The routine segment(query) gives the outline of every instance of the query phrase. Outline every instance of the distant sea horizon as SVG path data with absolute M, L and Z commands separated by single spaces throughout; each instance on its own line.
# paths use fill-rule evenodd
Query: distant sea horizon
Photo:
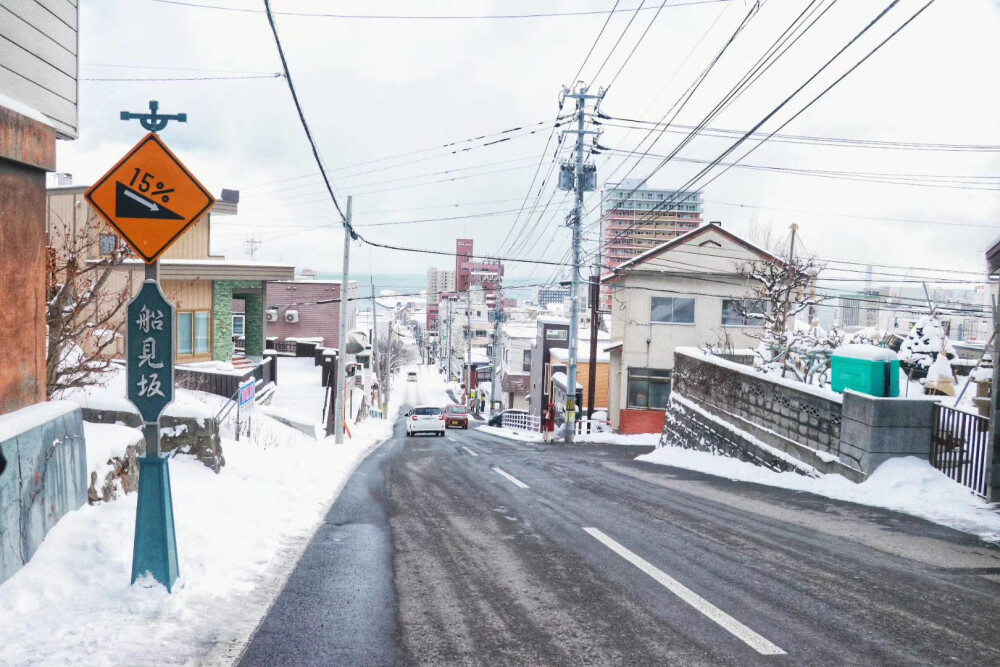
M 380 273 L 357 272 L 351 274 L 350 280 L 358 282 L 358 292 L 360 296 L 367 296 L 371 294 L 369 285 L 374 285 L 375 294 L 379 295 L 386 291 L 390 291 L 402 295 L 418 295 L 427 289 L 427 277 L 425 273 Z M 526 300 L 534 297 L 535 288 L 523 286 L 529 281 L 522 279 L 508 279 L 504 278 L 504 297 L 517 299 L 518 305 L 523 305 Z M 340 280 L 343 276 L 339 273 L 327 272 L 316 272 L 315 277 L 320 280 Z M 367 310 L 360 303 L 359 308 Z

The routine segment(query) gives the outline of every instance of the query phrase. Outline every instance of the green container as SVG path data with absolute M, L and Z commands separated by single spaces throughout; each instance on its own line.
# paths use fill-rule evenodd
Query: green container
M 863 345 L 846 345 L 834 351 L 831 361 L 832 388 L 835 392 L 843 393 L 846 389 L 878 397 L 899 397 L 899 361 L 896 353 L 889 349 Z

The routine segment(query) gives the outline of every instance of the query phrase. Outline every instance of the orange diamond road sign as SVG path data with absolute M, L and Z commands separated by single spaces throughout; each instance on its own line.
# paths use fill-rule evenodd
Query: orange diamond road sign
M 144 138 L 108 172 L 86 192 L 85 197 L 104 220 L 148 263 L 152 263 L 211 207 L 215 200 L 205 187 L 195 178 L 154 132 Z

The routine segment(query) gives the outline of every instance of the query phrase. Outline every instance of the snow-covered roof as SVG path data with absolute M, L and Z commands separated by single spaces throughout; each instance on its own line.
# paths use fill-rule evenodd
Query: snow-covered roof
M 503 324 L 503 330 L 506 335 L 511 338 L 533 338 L 536 333 L 536 328 L 534 324 L 512 323 Z
M 715 231 L 738 245 L 742 246 L 752 253 L 757 254 L 762 260 L 778 262 L 779 260 L 766 251 L 725 229 L 720 224 L 704 224 L 694 230 L 665 242 L 630 259 L 614 268 L 612 273 L 601 277 L 602 282 L 613 277 L 618 273 L 642 263 L 649 259 L 680 245 L 686 244 L 695 238 L 709 231 Z
M 552 382 L 560 386 L 561 388 L 566 389 L 567 385 L 567 374 L 562 372 L 558 372 L 553 374 L 551 378 Z M 582 385 L 577 381 L 577 389 L 583 389 Z

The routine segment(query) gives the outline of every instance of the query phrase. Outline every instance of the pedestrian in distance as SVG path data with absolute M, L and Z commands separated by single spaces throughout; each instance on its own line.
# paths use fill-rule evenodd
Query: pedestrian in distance
M 547 407 L 543 412 L 542 417 L 542 425 L 543 441 L 547 443 L 551 442 L 554 430 L 555 430 L 555 412 L 553 403 L 550 402 Z

